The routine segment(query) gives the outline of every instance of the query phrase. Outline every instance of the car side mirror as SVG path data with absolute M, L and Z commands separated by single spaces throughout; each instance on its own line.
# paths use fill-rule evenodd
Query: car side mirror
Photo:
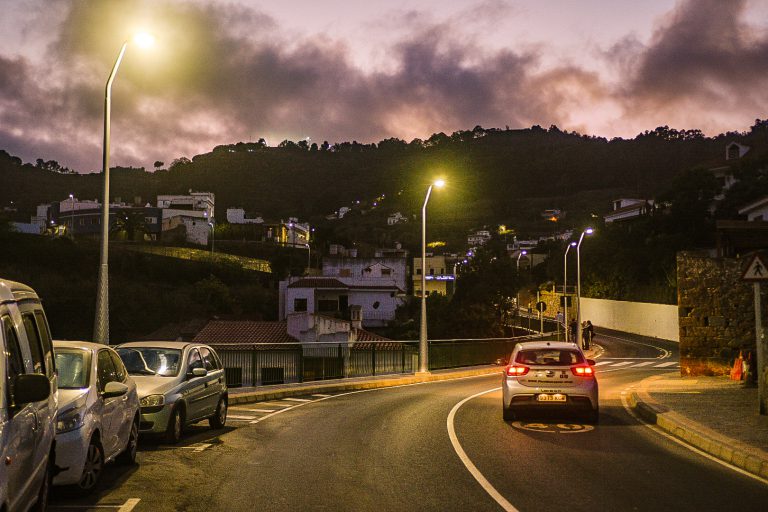
M 103 392 L 101 392 L 101 396 L 105 399 L 125 395 L 128 391 L 128 386 L 123 383 L 113 381 L 106 384 Z
M 591 366 L 595 366 L 596 365 L 596 361 L 593 359 L 587 359 L 587 363 Z
M 48 399 L 51 393 L 51 388 L 49 380 L 45 375 L 39 374 L 22 374 L 16 376 L 14 380 L 14 395 L 13 397 L 15 406 L 20 406 L 28 403 L 39 402 Z
M 208 371 L 204 368 L 194 368 L 187 374 L 189 378 L 199 377 L 203 377 L 207 375 Z

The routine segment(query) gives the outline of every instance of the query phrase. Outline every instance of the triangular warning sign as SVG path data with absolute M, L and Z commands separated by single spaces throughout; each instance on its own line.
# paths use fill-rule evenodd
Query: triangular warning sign
M 758 255 L 754 255 L 753 258 L 742 276 L 742 280 L 749 281 L 768 281 L 768 268 Z

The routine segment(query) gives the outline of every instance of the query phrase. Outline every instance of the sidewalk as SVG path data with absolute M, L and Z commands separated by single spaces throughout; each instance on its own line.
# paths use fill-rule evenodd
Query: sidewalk
M 738 467 L 754 475 L 768 479 L 768 416 L 758 415 L 757 388 L 745 388 L 741 382 L 731 380 L 726 377 L 682 377 L 677 373 L 669 373 L 646 378 L 628 395 L 629 404 L 643 419 L 681 440 L 716 458 Z

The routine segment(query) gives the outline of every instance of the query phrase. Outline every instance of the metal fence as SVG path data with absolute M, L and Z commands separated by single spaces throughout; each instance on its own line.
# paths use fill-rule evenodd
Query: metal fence
M 387 341 L 383 342 L 366 342 L 351 346 L 345 343 L 321 343 L 303 344 L 299 343 L 238 345 L 214 345 L 225 367 L 227 382 L 230 387 L 254 387 L 266 385 L 392 374 L 410 374 L 418 370 L 418 341 Z M 536 334 L 509 338 L 434 340 L 429 341 L 429 369 L 433 370 L 490 364 L 509 355 L 518 341 L 534 339 L 556 339 L 554 332 L 542 335 Z

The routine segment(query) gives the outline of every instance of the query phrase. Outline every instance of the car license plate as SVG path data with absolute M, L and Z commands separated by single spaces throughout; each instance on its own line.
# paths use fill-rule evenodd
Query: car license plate
M 554 394 L 541 394 L 537 395 L 537 401 L 544 402 L 566 402 L 566 395 L 558 393 Z

